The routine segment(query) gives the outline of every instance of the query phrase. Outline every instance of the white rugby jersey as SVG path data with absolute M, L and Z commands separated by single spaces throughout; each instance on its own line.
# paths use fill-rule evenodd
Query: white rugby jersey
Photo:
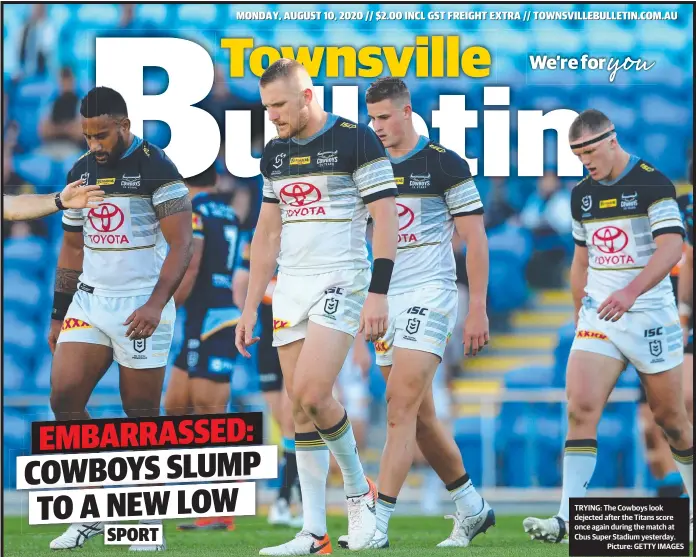
M 378 199 L 398 195 L 392 169 L 381 143 L 373 131 L 366 126 L 329 114 L 326 124 L 318 133 L 309 138 L 274 139 L 265 146 L 261 162 L 261 171 L 264 177 L 263 202 L 279 203 L 282 219 L 281 246 L 278 260 L 279 272 L 292 275 L 312 275 L 340 270 L 365 269 L 369 267 L 366 239 L 366 226 L 369 215 L 366 205 Z
M 399 215 L 399 237 L 396 260 L 389 291 L 390 295 L 431 287 L 456 291 L 456 265 L 451 242 L 454 230 L 454 217 L 483 214 L 483 206 L 467 162 L 454 152 L 421 136 L 418 143 L 411 152 L 401 157 L 390 158 L 399 193 L 397 204 Z
M 684 228 L 674 186 L 668 178 L 643 160 L 632 156 L 626 169 L 620 177 L 610 184 L 597 182 L 588 176 L 574 187 L 571 197 L 571 208 L 573 219 L 573 237 L 576 244 L 588 247 L 589 265 L 586 293 L 594 304 L 599 305 L 612 293 L 625 287 L 640 273 L 656 250 L 655 238 L 662 234 L 678 234 L 684 237 Z M 662 281 L 638 298 L 631 310 L 637 311 L 661 308 L 676 302 L 668 272 Z
M 99 166 L 91 154 L 85 154 L 78 160 L 68 174 L 68 184 L 82 177 L 88 185 L 98 185 L 105 193 L 105 199 L 98 207 L 89 209 L 69 209 L 63 212 L 63 230 L 74 232 L 82 231 L 84 238 L 84 257 L 82 274 L 79 279 L 85 289 L 93 288 L 95 294 L 116 297 L 150 295 L 158 280 L 168 247 L 160 228 L 154 207 L 166 201 L 188 195 L 188 191 L 176 167 L 161 149 L 137 137 L 115 166 Z

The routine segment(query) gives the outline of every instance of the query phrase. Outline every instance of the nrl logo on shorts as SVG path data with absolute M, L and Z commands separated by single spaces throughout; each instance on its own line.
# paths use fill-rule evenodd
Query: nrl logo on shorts
M 408 333 L 412 335 L 417 333 L 419 329 L 420 325 L 420 320 L 416 318 L 409 318 L 407 322 L 406 331 Z
M 581 203 L 581 209 L 584 211 L 588 211 L 591 209 L 592 205 L 592 199 L 591 195 L 587 195 L 582 198 Z
M 338 308 L 339 302 L 338 298 L 327 298 L 325 302 L 324 310 L 327 315 L 332 315 L 336 313 Z
M 316 157 L 316 161 L 318 165 L 323 166 L 332 165 L 338 163 L 338 151 L 337 150 L 333 151 L 324 151 L 317 153 Z
M 146 340 L 148 339 L 137 339 L 133 341 L 133 345 L 134 349 L 136 352 L 141 353 L 145 351 L 146 347 Z
M 661 356 L 662 352 L 662 341 L 658 340 L 654 340 L 649 343 L 650 354 L 655 357 Z
M 411 174 L 410 177 L 409 186 L 413 188 L 418 188 L 422 189 L 430 186 L 430 182 L 431 176 L 429 172 L 428 174 L 422 175 Z

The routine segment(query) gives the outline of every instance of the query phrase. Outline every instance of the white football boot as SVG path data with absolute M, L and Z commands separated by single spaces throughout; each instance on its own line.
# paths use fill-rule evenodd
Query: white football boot
M 104 527 L 102 522 L 95 522 L 91 523 L 79 523 L 71 524 L 64 533 L 50 542 L 50 549 L 56 550 L 71 549 L 82 547 L 85 542 L 91 538 L 104 533 Z
M 451 518 L 454 522 L 453 530 L 448 538 L 436 546 L 439 547 L 467 547 L 470 543 L 478 534 L 486 532 L 490 527 L 495 525 L 495 515 L 493 510 L 488 503 L 484 500 L 481 510 L 477 513 L 473 515 L 464 515 L 458 512 L 453 515 L 448 515 L 444 518 Z
M 541 519 L 533 517 L 526 518 L 523 522 L 525 532 L 529 534 L 532 540 L 537 540 L 549 543 L 568 543 L 567 532 L 568 534 L 568 525 L 561 517 L 555 516 L 547 519 Z

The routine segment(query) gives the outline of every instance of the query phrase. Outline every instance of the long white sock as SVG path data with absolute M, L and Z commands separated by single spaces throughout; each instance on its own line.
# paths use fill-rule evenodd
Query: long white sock
M 474 487 L 468 473 L 465 473 L 464 476 L 445 486 L 456 506 L 457 512 L 465 516 L 471 516 L 479 513 L 483 507 L 483 500 Z
M 597 453 L 597 441 L 593 439 L 585 439 L 583 440 L 567 440 L 565 444 L 563 467 L 563 487 L 560 508 L 558 514 L 564 521 L 569 522 L 569 498 L 585 497 L 588 485 L 595 470 Z
M 395 508 L 397 498 L 388 496 L 378 492 L 378 498 L 376 506 L 377 529 L 382 533 L 387 534 L 389 520 Z
M 673 458 L 686 488 L 686 490 L 690 500 L 690 507 L 693 513 L 693 445 L 691 448 L 684 450 L 678 450 L 670 446 Z
M 346 412 L 343 417 L 335 426 L 324 430 L 317 429 L 322 438 L 334 456 L 342 472 L 344 483 L 344 490 L 347 497 L 355 497 L 369 492 L 369 486 L 359 456 L 354 434 Z
M 295 433 L 296 460 L 302 498 L 304 525 L 303 529 L 319 537 L 323 537 L 327 533 L 326 514 L 326 487 L 330 462 L 330 455 L 325 443 L 317 432 Z

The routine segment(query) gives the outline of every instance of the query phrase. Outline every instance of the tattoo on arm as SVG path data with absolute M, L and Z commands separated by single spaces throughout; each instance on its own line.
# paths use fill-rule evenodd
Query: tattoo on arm
M 158 220 L 159 220 L 177 213 L 192 210 L 192 205 L 187 195 L 179 198 L 172 199 L 155 206 L 155 212 Z
M 71 269 L 63 268 L 57 268 L 55 290 L 58 292 L 62 292 L 72 294 L 76 292 L 79 277 L 82 272 Z

